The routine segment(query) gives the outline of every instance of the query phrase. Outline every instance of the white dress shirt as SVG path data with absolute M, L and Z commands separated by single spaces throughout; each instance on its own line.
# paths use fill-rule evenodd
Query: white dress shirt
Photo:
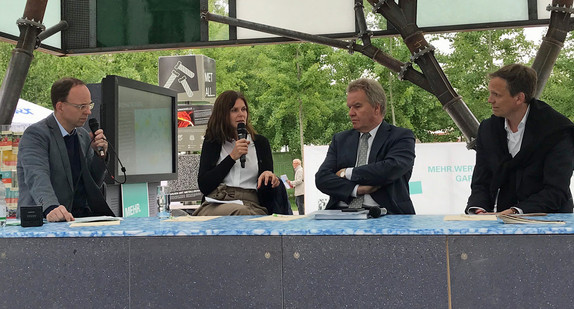
M 367 153 L 370 155 L 371 150 L 373 141 L 374 141 L 376 134 L 382 122 L 380 124 L 370 131 L 368 132 L 372 135 L 371 136 L 368 140 L 368 149 Z M 363 204 L 369 206 L 381 206 L 369 195 L 371 194 L 365 194 Z M 345 170 L 345 178 L 346 178 L 350 180 L 352 176 L 353 168 L 354 167 L 350 167 Z M 357 192 L 359 185 L 356 185 L 351 195 L 355 198 L 357 196 Z M 342 205 L 348 206 L 347 205 L 347 204 L 341 201 Z M 362 135 L 364 133 L 361 133 L 361 137 Z M 357 149 L 357 153 L 358 155 L 358 151 Z
M 518 126 L 517 132 L 513 132 L 510 128 L 507 120 L 505 120 L 505 129 L 507 133 L 507 140 L 509 153 L 514 157 L 520 150 L 524 134 L 525 126 L 530 108 L 529 104 L 526 112 Z
M 238 158 L 237 161 L 223 180 L 223 183 L 227 185 L 227 186 L 236 187 L 247 189 L 257 189 L 258 168 L 259 170 L 255 145 L 250 135 L 248 135 L 246 139 L 250 142 L 246 156 L 245 168 L 242 168 Z M 231 142 L 226 141 L 222 146 L 219 159 L 217 163 L 218 164 L 226 158 L 232 151 L 235 145 L 235 140 Z

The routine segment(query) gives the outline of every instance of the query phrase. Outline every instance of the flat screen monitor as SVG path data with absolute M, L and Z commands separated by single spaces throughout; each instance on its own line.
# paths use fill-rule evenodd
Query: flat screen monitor
M 102 81 L 101 91 L 102 96 L 101 121 L 108 142 L 116 151 L 108 151 L 111 157 L 109 163 L 110 171 L 113 177 L 108 177 L 107 182 L 131 183 L 154 182 L 177 179 L 177 94 L 173 90 L 113 75 L 107 75 Z M 118 158 L 125 168 L 125 178 L 118 162 Z

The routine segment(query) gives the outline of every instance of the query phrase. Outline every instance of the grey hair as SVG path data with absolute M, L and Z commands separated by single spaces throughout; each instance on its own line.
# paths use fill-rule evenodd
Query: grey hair
M 359 90 L 363 90 L 366 95 L 370 105 L 374 108 L 376 108 L 376 106 L 380 106 L 382 117 L 384 118 L 386 114 L 386 96 L 384 90 L 379 82 L 372 79 L 362 78 L 350 82 L 347 88 L 347 93 Z

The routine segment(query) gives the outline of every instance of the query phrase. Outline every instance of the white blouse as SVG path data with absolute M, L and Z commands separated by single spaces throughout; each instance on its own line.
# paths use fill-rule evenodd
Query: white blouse
M 256 149 L 253 140 L 249 134 L 246 139 L 251 142 L 248 147 L 248 152 L 246 155 L 245 169 L 241 167 L 240 160 L 236 160 L 236 164 L 231 169 L 223 180 L 223 183 L 229 186 L 247 189 L 257 189 L 258 167 Z M 225 142 L 222 146 L 219 159 L 218 164 L 226 158 L 232 151 L 235 145 L 235 140 L 231 142 Z

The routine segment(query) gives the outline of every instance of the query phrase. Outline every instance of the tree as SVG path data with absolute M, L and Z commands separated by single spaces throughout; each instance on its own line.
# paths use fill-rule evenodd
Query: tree
M 327 144 L 333 133 L 340 130 L 339 122 L 334 120 L 341 118 L 333 109 L 334 101 L 343 108 L 344 104 L 344 89 L 333 87 L 332 82 L 331 71 L 326 65 L 326 56 L 334 52 L 332 48 L 320 45 L 299 43 L 265 46 L 256 46 L 200 50 L 206 56 L 217 59 L 218 92 L 230 89 L 235 89 L 244 92 L 249 102 L 251 120 L 257 130 L 264 133 L 269 139 L 275 151 L 286 145 L 290 145 L 290 150 L 295 154 L 299 154 L 300 150 L 298 122 L 298 105 L 302 101 L 303 113 L 304 140 L 309 143 Z
M 526 40 L 522 29 L 506 29 L 502 30 L 476 31 L 470 32 L 459 32 L 445 36 L 451 43 L 453 50 L 451 54 L 444 54 L 438 51 L 437 58 L 442 64 L 444 70 L 451 83 L 479 121 L 491 116 L 490 106 L 487 102 L 488 94 L 488 73 L 494 72 L 503 65 L 514 63 L 522 63 L 527 64 L 532 62 L 535 49 L 533 43 Z
M 172 51 L 140 52 L 113 54 L 89 55 L 82 55 L 67 57 L 58 57 L 35 50 L 34 55 L 24 87 L 21 94 L 22 98 L 46 107 L 51 108 L 50 93 L 50 88 L 53 82 L 63 77 L 72 76 L 80 79 L 87 83 L 99 83 L 107 75 L 118 75 L 152 84 L 158 84 L 158 56 L 184 54 L 188 51 L 174 50 Z M 3 76 L 9 63 L 14 45 L 7 43 L 0 43 L 0 63 Z

